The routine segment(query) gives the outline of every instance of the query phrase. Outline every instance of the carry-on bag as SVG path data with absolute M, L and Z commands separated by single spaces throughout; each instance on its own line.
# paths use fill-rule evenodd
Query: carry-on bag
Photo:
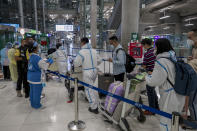
M 110 61 L 109 64 L 109 73 L 106 73 L 105 68 L 105 60 L 104 62 L 104 72 L 101 76 L 99 73 L 98 78 L 98 88 L 102 89 L 106 91 L 108 91 L 110 84 L 114 82 L 114 77 L 111 73 L 110 75 Z M 99 93 L 99 96 L 101 97 L 105 96 L 103 94 Z
M 113 114 L 120 100 L 117 99 L 110 96 L 107 96 L 105 100 L 105 110 L 111 115 Z M 116 95 L 121 96 L 125 95 L 124 94 L 124 90 L 123 83 L 119 81 L 115 81 L 117 82 L 112 83 L 109 88 L 109 92 Z

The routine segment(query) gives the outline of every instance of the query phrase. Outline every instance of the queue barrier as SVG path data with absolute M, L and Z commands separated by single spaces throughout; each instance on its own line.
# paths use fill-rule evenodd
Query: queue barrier
M 129 104 L 134 105 L 134 106 L 142 109 L 147 110 L 151 112 L 167 118 L 172 120 L 172 131 L 178 131 L 179 129 L 179 125 L 183 125 L 183 124 L 190 127 L 194 129 L 197 129 L 197 123 L 195 122 L 193 122 L 183 119 L 179 113 L 175 112 L 174 112 L 171 114 L 170 114 L 166 112 L 161 111 L 139 103 L 128 99 L 111 93 L 109 92 L 96 87 L 88 84 L 84 82 L 71 77 L 60 74 L 59 73 L 48 70 L 46 70 L 50 73 L 66 79 L 71 81 L 75 81 L 75 83 L 77 83 L 89 88 L 90 88 L 99 92 L 105 95 L 111 96 L 112 97 Z M 75 96 L 75 108 L 77 108 L 75 112 L 76 113 L 78 113 L 78 100 L 77 95 L 78 91 L 79 90 L 75 89 L 76 93 L 75 91 L 76 98 Z M 78 116 L 79 115 L 75 116 L 75 121 L 78 125 L 79 122 L 77 122 Z M 78 84 L 75 84 L 75 88 L 78 88 L 77 85 Z

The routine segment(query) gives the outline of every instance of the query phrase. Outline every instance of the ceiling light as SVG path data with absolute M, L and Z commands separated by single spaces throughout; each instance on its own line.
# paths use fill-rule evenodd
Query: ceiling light
M 159 18 L 161 19 L 159 20 L 165 19 L 170 17 L 168 14 L 167 16 L 164 10 L 164 16 Z
M 185 24 L 186 27 L 191 26 L 195 26 L 193 25 L 195 24 L 191 23 L 190 19 L 188 24 Z
M 171 28 L 168 26 L 163 28 L 165 30 L 167 30 Z
M 185 26 L 194 26 L 194 24 L 190 23 L 189 24 L 185 24 Z
M 188 21 L 197 19 L 197 17 L 194 17 L 186 19 L 183 21 Z
M 166 16 L 160 17 L 161 20 L 164 19 L 171 17 L 168 15 Z
M 164 11 L 169 10 L 173 8 L 173 6 L 169 6 L 164 8 L 160 10 L 158 11 L 160 12 L 166 12 Z

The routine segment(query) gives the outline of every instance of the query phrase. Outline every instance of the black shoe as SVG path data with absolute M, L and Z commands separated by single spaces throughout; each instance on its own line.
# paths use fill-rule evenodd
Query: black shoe
M 89 112 L 96 114 L 100 113 L 99 112 L 97 107 L 97 109 L 93 109 L 89 108 L 89 110 L 88 108 Z
M 85 101 L 88 102 L 88 98 L 86 97 L 85 96 Z
M 25 94 L 25 98 L 29 98 L 29 95 Z

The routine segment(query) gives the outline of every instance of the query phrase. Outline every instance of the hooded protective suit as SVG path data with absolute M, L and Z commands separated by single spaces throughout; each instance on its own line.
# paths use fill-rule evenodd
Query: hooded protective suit
M 18 79 L 17 66 L 15 58 L 15 54 L 16 50 L 14 46 L 13 48 L 11 48 L 8 52 L 8 58 L 10 62 L 9 67 L 12 80 L 12 81 L 17 82 Z
M 97 61 L 98 59 L 96 50 L 92 48 L 90 44 L 85 44 L 79 52 L 75 60 L 74 61 L 74 66 L 77 67 L 82 66 L 83 77 L 83 81 L 86 83 L 97 87 L 95 80 L 97 79 Z M 93 109 L 97 109 L 98 107 L 98 92 L 94 90 L 89 88 L 85 88 L 85 92 L 87 97 L 90 104 L 90 108 Z
M 53 60 L 54 58 L 58 66 L 58 70 L 60 74 L 66 74 L 67 72 L 67 56 L 64 50 L 61 50 L 60 48 L 58 49 L 57 50 L 57 51 L 53 53 Z
M 159 90 L 161 97 L 159 101 L 160 110 L 171 114 L 175 111 L 181 113 L 185 103 L 185 97 L 176 93 L 173 88 L 167 80 L 167 77 L 174 85 L 175 81 L 175 67 L 173 63 L 170 60 L 166 59 L 167 58 L 171 58 L 176 61 L 176 57 L 174 52 L 172 51 L 169 52 L 165 52 L 161 54 L 157 55 L 157 56 L 153 73 L 152 74 L 152 78 L 151 76 L 147 76 L 146 79 L 147 84 L 152 87 L 154 87 L 159 86 Z M 171 131 L 171 120 L 167 118 L 161 116 L 160 119 L 160 130 L 163 131 Z M 182 131 L 181 127 L 178 131 Z M 165 58 L 161 58 L 164 57 L 166 57 Z

